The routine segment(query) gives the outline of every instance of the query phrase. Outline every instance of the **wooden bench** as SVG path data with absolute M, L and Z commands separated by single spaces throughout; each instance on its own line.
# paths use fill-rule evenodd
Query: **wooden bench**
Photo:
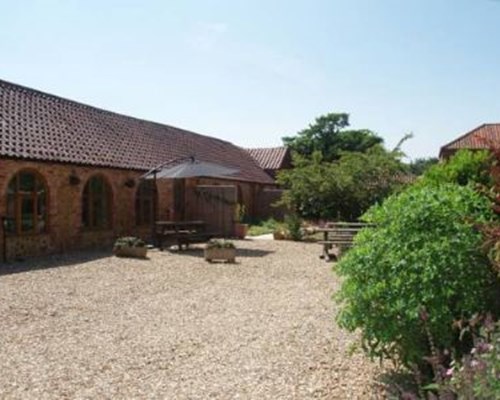
M 322 253 L 319 257 L 326 260 L 339 259 L 343 252 L 352 247 L 354 238 L 361 229 L 373 225 L 364 223 L 352 222 L 335 222 L 333 223 L 329 223 L 323 228 L 318 228 L 314 231 L 323 233 L 323 240 L 317 241 L 318 244 L 322 245 Z M 331 250 L 335 247 L 337 252 L 332 254 Z

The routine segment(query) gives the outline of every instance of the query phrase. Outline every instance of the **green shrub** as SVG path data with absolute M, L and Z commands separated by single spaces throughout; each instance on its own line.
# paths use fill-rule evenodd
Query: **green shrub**
M 120 237 L 115 241 L 114 248 L 131 247 L 145 247 L 146 243 L 141 239 L 136 237 Z
M 290 214 L 285 216 L 285 228 L 287 232 L 290 239 L 295 241 L 299 241 L 302 240 L 303 236 L 302 225 L 302 220 L 295 214 Z
M 221 249 L 234 249 L 235 247 L 234 243 L 231 241 L 220 239 L 211 239 L 206 245 L 207 250 L 208 249 L 212 249 L 216 248 Z
M 242 203 L 237 203 L 235 209 L 235 222 L 239 223 L 243 223 L 246 217 L 246 206 Z
M 490 172 L 491 160 L 489 153 L 486 151 L 480 151 L 460 150 L 448 160 L 430 167 L 425 173 L 420 182 L 425 185 L 433 184 L 454 183 L 460 185 L 464 185 L 477 183 L 487 185 L 491 184 Z
M 279 224 L 275 219 L 271 218 L 270 219 L 262 221 L 258 221 L 251 224 L 249 228 L 248 235 L 251 236 L 257 236 L 266 234 L 273 233 L 275 229 L 279 226 Z
M 312 159 L 307 159 L 294 156 L 294 168 L 280 172 L 278 176 L 278 181 L 285 190 L 278 204 L 296 212 L 301 217 L 307 219 L 317 219 L 355 221 L 372 205 L 382 201 L 391 194 L 401 189 L 407 180 L 405 173 L 405 167 L 400 160 L 400 154 L 396 152 L 390 152 L 379 146 L 374 146 L 365 153 L 353 152 L 345 152 L 336 162 L 324 162 L 319 153 L 314 153 Z
M 491 297 L 496 278 L 481 250 L 481 235 L 475 228 L 474 223 L 485 221 L 493 217 L 488 201 L 470 188 L 446 184 L 413 187 L 400 194 L 391 197 L 381 205 L 373 207 L 366 213 L 363 220 L 377 225 L 361 232 L 356 238 L 354 248 L 339 262 L 337 269 L 344 279 L 338 298 L 342 307 L 337 320 L 341 326 L 350 330 L 361 328 L 363 345 L 370 355 L 388 358 L 423 372 L 429 372 L 424 357 L 431 354 L 428 338 L 432 334 L 437 349 L 452 349 L 459 357 L 464 350 L 459 344 L 457 331 L 452 329 L 453 321 L 469 318 L 476 313 L 488 310 L 492 303 Z M 425 324 L 421 320 L 425 314 Z

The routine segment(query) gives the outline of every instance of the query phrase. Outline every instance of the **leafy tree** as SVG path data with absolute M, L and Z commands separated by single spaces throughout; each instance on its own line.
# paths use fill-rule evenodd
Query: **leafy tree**
M 302 156 L 310 158 L 315 152 L 319 152 L 324 162 L 330 162 L 339 159 L 344 151 L 359 152 L 364 152 L 375 145 L 383 143 L 383 139 L 369 130 L 350 130 L 344 129 L 349 126 L 349 115 L 345 113 L 330 113 L 319 117 L 307 128 L 301 131 L 295 136 L 283 138 L 284 144 L 292 150 Z
M 342 309 L 337 320 L 341 326 L 350 330 L 361 329 L 364 347 L 370 355 L 388 358 L 423 372 L 429 372 L 429 364 L 423 359 L 431 353 L 429 338 L 433 339 L 433 346 L 439 350 L 449 349 L 458 357 L 469 350 L 458 344 L 459 330 L 452 328 L 456 320 L 469 319 L 476 313 L 490 311 L 499 295 L 498 280 L 481 249 L 482 237 L 475 224 L 491 220 L 494 216 L 487 198 L 474 191 L 471 187 L 447 183 L 439 185 L 417 185 L 397 195 L 392 196 L 381 205 L 374 206 L 362 218 L 376 226 L 364 230 L 357 236 L 355 245 L 338 264 L 336 269 L 344 278 L 338 297 Z
M 418 158 L 412 161 L 409 165 L 409 172 L 417 176 L 423 175 L 428 169 L 439 162 L 438 158 L 434 157 L 430 157 L 428 158 Z
M 315 152 L 310 159 L 299 155 L 294 155 L 295 168 L 278 174 L 278 182 L 286 189 L 281 202 L 304 218 L 317 219 L 337 219 L 351 221 L 355 220 L 374 203 L 381 201 L 391 193 L 403 185 L 404 167 L 400 161 L 398 152 L 388 152 L 379 144 L 368 149 L 365 153 L 353 152 L 346 152 L 342 153 L 339 160 L 331 163 L 323 162 L 322 156 L 319 152 Z

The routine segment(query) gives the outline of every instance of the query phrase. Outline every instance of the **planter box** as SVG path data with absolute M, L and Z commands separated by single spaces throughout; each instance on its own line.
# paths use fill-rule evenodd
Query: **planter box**
M 118 257 L 123 257 L 142 258 L 146 258 L 147 253 L 147 249 L 148 250 L 146 246 L 142 247 L 134 247 L 125 246 L 121 247 L 115 247 L 113 250 L 114 255 Z
M 228 262 L 233 263 L 235 262 L 236 254 L 236 248 L 205 248 L 204 252 L 204 256 L 206 261 L 211 262 L 215 260 Z

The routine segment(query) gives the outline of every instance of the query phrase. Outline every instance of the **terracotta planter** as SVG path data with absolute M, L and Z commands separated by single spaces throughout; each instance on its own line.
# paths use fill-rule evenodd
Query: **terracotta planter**
M 236 223 L 234 225 L 234 233 L 235 237 L 239 239 L 243 239 L 247 236 L 248 230 L 248 224 Z
M 205 248 L 204 253 L 204 257 L 206 261 L 211 262 L 215 260 L 220 261 L 224 261 L 228 262 L 233 263 L 235 262 L 236 254 L 236 248 Z
M 146 258 L 147 252 L 147 247 L 136 247 L 125 246 L 121 247 L 115 247 L 113 250 L 114 255 L 118 257 L 144 258 Z

